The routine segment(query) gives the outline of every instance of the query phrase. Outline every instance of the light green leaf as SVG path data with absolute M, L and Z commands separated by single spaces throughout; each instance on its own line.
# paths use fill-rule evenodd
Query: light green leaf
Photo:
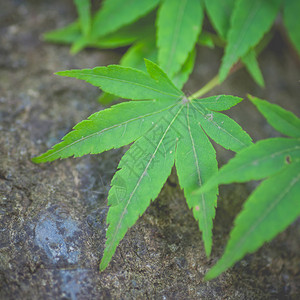
M 155 199 L 171 171 L 175 157 L 180 181 L 187 199 L 189 207 L 193 209 L 193 213 L 203 234 L 203 238 L 207 255 L 210 254 L 212 242 L 212 220 L 215 214 L 217 188 L 200 197 L 193 195 L 193 189 L 200 186 L 208 180 L 217 170 L 217 165 L 214 148 L 200 126 L 203 111 L 205 116 L 210 113 L 217 114 L 204 107 L 206 100 L 189 100 L 182 92 L 177 89 L 161 68 L 149 60 L 145 60 L 146 67 L 148 74 L 136 69 L 117 66 L 100 67 L 92 70 L 84 70 L 66 71 L 61 73 L 88 81 L 101 87 L 106 91 L 137 100 L 151 98 L 157 100 L 127 102 L 113 106 L 109 109 L 94 114 L 87 120 L 82 122 L 75 126 L 73 131 L 65 136 L 62 142 L 56 145 L 49 151 L 33 160 L 38 163 L 71 156 L 77 157 L 90 153 L 95 154 L 135 142 L 121 160 L 118 171 L 112 181 L 112 187 L 109 193 L 108 202 L 110 206 L 107 218 L 108 225 L 106 246 L 100 268 L 105 269 L 112 257 L 117 246 L 128 230 L 146 209 L 151 200 Z M 214 133 L 216 124 L 222 124 L 222 114 L 218 114 L 216 123 L 208 123 L 204 126 L 206 131 L 223 143 L 224 135 L 220 138 Z M 234 134 L 230 137 L 235 137 L 241 142 L 248 141 L 249 137 L 235 132 L 238 125 L 232 121 Z M 240 100 L 229 97 L 226 105 L 212 104 L 215 108 L 227 108 Z M 229 139 L 234 149 L 238 147 Z M 228 135 L 229 125 L 224 126 Z M 203 101 L 204 105 L 197 103 Z
M 203 18 L 203 10 L 200 1 L 188 0 L 164 0 L 159 9 L 157 23 L 157 45 L 159 50 L 158 55 L 158 60 L 159 64 L 170 77 L 172 77 L 178 72 L 179 72 L 182 66 L 187 59 L 189 54 L 195 46 L 198 36 L 201 30 Z
M 198 44 L 202 46 L 206 46 L 212 49 L 215 47 L 215 43 L 211 33 L 204 31 L 202 31 L 200 35 L 198 40 Z
M 132 45 L 122 57 L 120 63 L 122 66 L 135 68 L 143 71 L 147 71 L 145 64 L 144 58 L 148 59 L 155 62 L 157 61 L 157 51 L 154 38 L 149 38 L 143 39 Z M 98 99 L 99 103 L 106 105 L 117 99 L 118 97 L 107 93 L 103 93 Z
M 91 9 L 90 0 L 74 0 L 79 16 L 79 21 L 81 29 L 81 30 L 86 37 L 89 33 L 91 28 L 91 15 L 90 11 Z
M 230 27 L 230 19 L 236 0 L 205 0 L 206 11 L 207 11 L 210 20 L 215 29 L 220 36 L 225 40 L 226 40 L 227 34 Z
M 110 108 L 93 114 L 88 119 L 81 122 L 76 125 L 71 132 L 64 137 L 62 142 L 56 145 L 51 149 L 42 155 L 33 159 L 34 162 L 38 163 L 50 161 L 60 158 L 66 158 L 71 156 L 78 157 L 88 154 L 97 154 L 114 148 L 118 148 L 128 144 L 137 139 L 153 126 L 153 123 L 162 118 L 162 112 L 175 104 L 169 101 L 139 101 L 137 102 L 126 102 L 113 106 Z
M 182 97 L 182 93 L 173 85 L 168 85 L 167 89 L 163 83 L 157 81 L 149 76 L 148 74 L 136 69 L 115 65 L 111 65 L 107 67 L 97 67 L 93 69 L 74 70 L 58 72 L 57 74 L 63 76 L 72 77 L 84 80 L 95 86 L 99 87 L 104 91 L 115 95 L 124 98 L 136 100 L 141 99 L 148 99 L 173 98 L 177 99 Z
M 242 98 L 234 96 L 228 95 L 220 95 L 216 96 L 208 97 L 205 98 L 196 100 L 195 102 L 200 104 L 206 108 L 207 109 L 217 111 L 222 111 L 227 110 L 236 105 L 243 100 Z
M 142 40 L 146 37 L 150 37 L 155 35 L 154 24 L 155 16 L 152 12 L 150 14 L 142 18 L 131 24 L 124 26 L 117 30 L 90 42 L 90 45 L 101 48 L 114 48 L 118 47 L 125 46 L 132 44 L 133 42 Z
M 146 36 L 154 36 L 155 33 L 154 28 L 154 14 L 150 14 L 145 17 L 140 19 L 136 22 L 132 24 L 123 27 L 113 32 L 101 37 L 97 38 L 87 35 L 88 36 L 83 35 L 81 31 L 79 22 L 75 22 L 61 29 L 55 30 L 44 34 L 44 39 L 50 42 L 63 43 L 65 44 L 72 43 L 71 51 L 72 55 L 77 53 L 86 47 L 94 47 L 102 49 L 123 47 L 131 44 L 138 40 L 142 39 Z
M 255 0 L 237 0 L 235 5 L 231 20 L 231 26 L 227 38 L 228 43 L 225 49 L 225 53 L 222 62 L 219 73 L 220 81 L 221 82 L 225 79 L 234 63 L 235 63 L 260 41 L 264 34 L 269 30 L 273 23 L 280 8 L 281 0 L 271 0 L 267 1 Z
M 120 62 L 121 65 L 123 66 L 136 68 L 143 71 L 147 71 L 146 70 L 144 59 L 144 58 L 148 58 L 146 59 L 156 62 L 157 60 L 157 51 L 154 38 L 150 37 L 137 42 L 137 43 L 131 46 L 128 50 L 123 56 Z
M 129 4 L 128 1 L 120 0 L 105 0 L 100 10 L 96 14 L 93 21 L 92 26 L 92 30 L 91 35 L 95 38 L 101 37 L 135 21 L 143 16 L 147 14 L 156 7 L 160 0 L 131 0 Z
M 145 36 L 149 37 L 155 35 L 154 26 L 154 14 L 150 14 L 145 17 L 140 19 L 136 22 L 132 24 L 123 27 L 113 32 L 101 37 L 96 38 L 92 36 L 82 36 L 76 40 L 71 49 L 71 53 L 75 54 L 81 50 L 86 47 L 94 47 L 102 49 L 111 48 L 116 48 L 130 45 L 131 44 L 138 40 L 144 39 Z M 143 65 L 145 63 L 142 61 Z
M 234 182 L 244 182 L 252 180 L 259 180 L 274 174 L 280 170 L 289 163 L 300 160 L 300 139 L 273 138 L 271 139 L 263 140 L 241 151 L 225 165 L 220 170 L 217 175 L 211 178 L 203 188 L 194 193 L 199 194 L 221 184 L 226 184 Z
M 202 106 L 200 101 L 196 100 L 193 100 L 192 104 L 194 108 L 194 112 L 198 115 L 198 121 L 201 126 L 210 138 L 214 140 L 224 148 L 232 150 L 236 152 L 252 144 L 250 137 L 237 123 L 227 116 L 223 114 L 213 111 L 208 110 L 203 106 Z
M 98 100 L 101 104 L 106 105 L 107 105 L 114 101 L 115 100 L 119 98 L 115 96 L 115 95 L 104 92 L 102 92 L 100 96 L 99 95 Z
M 250 49 L 241 59 L 245 66 L 247 70 L 250 74 L 254 80 L 259 86 L 264 87 L 264 79 L 262 74 L 257 60 L 255 51 L 252 49 Z
M 89 45 L 89 38 L 85 36 L 80 36 L 72 45 L 70 51 L 71 54 L 76 54 L 82 50 Z
M 190 74 L 192 73 L 194 67 L 196 56 L 196 50 L 195 47 L 189 55 L 186 61 L 183 65 L 181 69 L 178 73 L 174 75 L 172 79 L 177 88 L 181 89 L 184 85 L 188 79 Z
M 299 21 L 300 1 L 298 0 L 285 0 L 284 3 L 283 18 L 284 24 L 286 28 L 290 38 L 299 54 L 300 56 L 300 28 Z
M 206 254 L 208 257 L 210 255 L 212 244 L 212 235 L 213 219 L 215 215 L 215 208 L 217 201 L 218 188 L 209 191 L 201 196 L 193 195 L 192 192 L 203 185 L 210 177 L 216 173 L 218 169 L 215 151 L 206 134 L 201 129 L 200 131 L 196 120 L 190 113 L 190 104 L 183 111 L 181 118 L 178 118 L 174 126 L 182 133 L 178 141 L 175 162 L 180 185 L 184 190 L 184 194 L 189 208 L 193 210 L 193 214 L 199 225 L 199 229 L 201 230 L 205 248 Z
M 284 168 L 281 172 L 277 173 L 266 180 L 253 192 L 246 202 L 244 208 L 236 219 L 234 228 L 230 235 L 230 239 L 227 245 L 223 256 L 211 270 L 206 274 L 205 279 L 208 280 L 216 277 L 230 267 L 237 261 L 241 259 L 246 253 L 252 253 L 264 244 L 263 243 L 272 239 L 294 221 L 300 214 L 299 196 L 300 192 L 300 161 L 296 163 L 292 163 Z
M 138 139 L 122 158 L 119 165 L 120 170 L 115 175 L 112 180 L 112 187 L 109 193 L 108 200 L 110 207 L 107 217 L 108 228 L 106 245 L 100 266 L 100 270 L 104 270 L 115 252 L 116 248 L 130 227 L 134 225 L 140 215 L 142 215 L 152 200 L 156 198 L 170 173 L 174 162 L 176 142 L 178 138 L 176 132 L 172 130 L 172 125 L 183 108 L 179 106 L 171 113 L 167 114 L 151 131 L 147 136 Z
M 138 42 L 128 49 L 128 50 L 123 56 L 119 65 L 136 68 L 143 71 L 147 71 L 145 64 L 144 58 L 156 62 L 157 60 L 157 51 L 154 39 L 150 38 L 147 38 Z M 179 90 L 184 84 L 187 80 L 194 66 L 196 53 L 195 49 L 194 49 L 183 66 L 179 73 L 177 73 L 173 79 L 173 82 Z M 103 93 L 98 99 L 99 102 L 103 104 L 107 104 L 118 98 L 112 95 L 107 95 L 107 93 Z
M 132 46 L 124 55 L 119 63 L 124 66 L 133 67 L 142 70 L 146 70 L 144 60 L 144 58 L 148 59 L 148 60 L 156 62 L 157 60 L 157 50 L 155 45 L 155 41 L 151 37 L 141 41 Z M 173 83 L 175 84 L 178 89 L 181 89 L 184 84 L 188 79 L 189 76 L 193 69 L 195 61 L 196 53 L 195 48 L 189 55 L 181 70 L 172 78 Z
M 300 137 L 300 119 L 295 116 L 292 112 L 286 110 L 275 104 L 272 104 L 267 101 L 259 99 L 259 98 L 248 95 L 248 97 L 252 102 L 264 116 L 270 124 L 272 126 L 278 131 L 285 135 L 292 137 Z
M 159 82 L 162 87 L 166 90 L 179 92 L 179 96 L 180 94 L 180 93 L 176 86 L 173 83 L 162 69 L 158 67 L 159 66 L 147 59 L 145 59 L 145 65 L 148 72 L 151 77 L 157 82 Z M 181 95 L 182 96 L 183 96 L 182 92 Z
M 74 22 L 63 28 L 55 30 L 48 32 L 43 35 L 43 39 L 48 42 L 52 42 L 66 44 L 75 42 L 75 41 L 81 37 L 80 26 L 78 22 Z

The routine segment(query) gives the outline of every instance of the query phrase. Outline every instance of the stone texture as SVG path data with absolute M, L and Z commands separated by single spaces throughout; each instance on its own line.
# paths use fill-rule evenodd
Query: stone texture
M 1 1 L 0 20 L 0 299 L 7 299 L 299 299 L 300 295 L 300 224 L 298 220 L 271 242 L 252 255 L 247 256 L 230 270 L 211 282 L 203 282 L 203 275 L 216 261 L 224 249 L 234 217 L 240 210 L 243 202 L 255 185 L 251 184 L 226 186 L 221 191 L 214 232 L 214 246 L 211 259 L 206 258 L 197 225 L 188 209 L 174 171 L 168 180 L 158 198 L 128 233 L 120 245 L 110 265 L 103 273 L 99 273 L 98 266 L 104 248 L 107 210 L 106 199 L 110 181 L 120 158 L 126 149 L 119 149 L 98 155 L 55 162 L 43 165 L 34 165 L 30 159 L 53 145 L 78 122 L 101 108 L 95 100 L 99 93 L 97 89 L 85 83 L 52 75 L 56 71 L 73 68 L 86 68 L 118 62 L 120 55 L 117 51 L 101 51 L 88 49 L 75 56 L 69 55 L 69 47 L 47 44 L 40 39 L 42 33 L 70 22 L 75 16 L 71 1 L 13 1 Z M 242 96 L 248 92 L 277 103 L 299 115 L 299 68 L 278 35 L 270 47 L 263 53 L 260 60 L 266 80 L 267 88 L 262 90 L 254 84 L 245 71 L 241 70 L 226 81 L 221 87 L 217 87 L 212 93 L 231 93 Z M 277 135 L 249 102 L 245 101 L 229 113 L 253 136 L 255 140 Z M 221 55 L 219 51 L 200 49 L 197 66 L 191 79 L 185 89 L 190 94 L 216 74 Z M 217 147 L 220 162 L 224 162 L 233 155 Z

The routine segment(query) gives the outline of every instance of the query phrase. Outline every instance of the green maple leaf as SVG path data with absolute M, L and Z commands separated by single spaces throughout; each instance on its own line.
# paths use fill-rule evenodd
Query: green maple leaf
M 224 80 L 228 74 L 232 65 L 238 61 L 238 59 L 246 55 L 250 49 L 259 43 L 265 33 L 269 31 L 279 11 L 282 0 L 271 0 L 267 1 L 255 0 L 240 0 L 234 2 L 234 7 L 230 22 L 230 28 L 227 35 L 227 43 L 219 72 L 220 81 Z
M 170 77 L 172 77 L 176 74 L 187 59 L 190 52 L 194 49 L 199 35 L 202 28 L 202 23 L 204 15 L 201 1 L 187 0 L 164 0 L 159 7 L 157 21 L 157 34 L 158 60 L 159 64 Z
M 293 44 L 299 55 L 300 55 L 300 28 L 298 19 L 300 8 L 300 2 L 297 0 L 285 0 L 283 4 L 284 4 L 283 13 L 283 18 L 284 24 L 287 30 L 287 32 Z
M 74 2 L 76 6 L 79 17 L 79 21 L 82 33 L 86 36 L 89 35 L 91 28 L 91 15 L 90 11 L 91 9 L 91 5 L 90 0 L 74 0 Z
M 226 47 L 226 51 L 232 51 L 231 57 L 235 59 L 240 58 L 247 70 L 259 86 L 264 86 L 264 80 L 257 60 L 256 53 L 252 47 L 257 43 L 255 42 L 251 42 L 250 30 L 249 26 L 243 27 L 246 18 L 237 19 L 236 15 L 239 16 L 242 12 L 249 13 L 248 5 L 251 1 L 247 0 L 242 3 L 242 1 L 230 0 L 225 1 L 221 0 L 205 0 L 206 10 L 212 24 L 216 31 L 223 40 L 228 42 L 230 44 Z M 234 58 L 235 52 L 237 50 L 227 50 L 227 47 L 233 48 L 232 44 L 234 45 L 239 42 L 247 49 L 241 54 Z M 257 31 L 257 35 L 263 35 L 265 29 L 258 27 L 254 22 Z M 249 12 L 253 19 L 255 14 L 256 13 Z M 230 30 L 230 37 L 228 37 L 228 33 Z M 232 26 L 229 25 L 232 19 Z M 252 7 L 256 9 L 258 8 Z M 239 40 L 243 39 L 243 41 Z
M 282 231 L 298 217 L 300 216 L 300 207 L 299 203 L 300 191 L 300 119 L 290 112 L 285 110 L 277 105 L 271 104 L 266 101 L 250 96 L 248 97 L 257 107 L 267 120 L 275 129 L 292 138 L 273 138 L 260 141 L 241 151 L 232 159 L 215 175 L 201 188 L 195 194 L 206 192 L 220 184 L 226 184 L 234 182 L 244 182 L 252 180 L 258 180 L 266 178 L 250 196 L 247 200 L 242 211 L 235 220 L 235 225 L 232 231 L 224 253 L 222 257 L 217 263 L 206 275 L 206 279 L 212 279 L 230 267 L 247 253 L 255 252 L 264 242 L 269 241 Z
M 168 177 L 175 162 L 180 184 L 183 189 L 188 205 L 192 210 L 202 232 L 206 253 L 210 255 L 212 242 L 212 229 L 218 190 L 217 187 L 199 196 L 192 195 L 192 191 L 201 186 L 217 171 L 217 163 L 214 150 L 208 136 L 224 147 L 237 152 L 251 144 L 251 138 L 231 119 L 217 111 L 226 110 L 243 100 L 237 97 L 221 95 L 202 99 L 194 99 L 188 98 L 174 85 L 163 71 L 155 64 L 145 59 L 147 73 L 136 69 L 114 65 L 92 69 L 64 71 L 57 74 L 82 79 L 100 88 L 105 92 L 136 101 L 125 102 L 91 115 L 88 119 L 77 124 L 71 132 L 64 137 L 62 142 L 56 145 L 46 153 L 32 160 L 37 163 L 52 161 L 59 158 L 78 157 L 89 153 L 94 154 L 133 143 L 121 160 L 117 171 L 112 180 L 108 198 L 109 211 L 107 217 L 108 228 L 106 245 L 100 268 L 105 269 L 115 252 L 116 248 L 128 230 L 146 210 L 152 200 L 156 198 Z
M 155 45 L 155 40 L 151 37 L 149 37 L 137 42 L 131 46 L 123 56 L 120 62 L 120 66 L 131 67 L 144 71 L 146 71 L 146 67 L 144 61 L 144 57 L 156 63 L 157 61 L 158 51 Z M 189 55 L 186 61 L 179 72 L 175 74 L 172 80 L 177 88 L 181 89 L 187 80 L 193 69 L 195 61 L 196 53 L 195 48 Z M 98 99 L 99 102 L 103 104 L 107 104 L 111 102 L 117 98 L 117 97 L 107 93 L 103 93 Z

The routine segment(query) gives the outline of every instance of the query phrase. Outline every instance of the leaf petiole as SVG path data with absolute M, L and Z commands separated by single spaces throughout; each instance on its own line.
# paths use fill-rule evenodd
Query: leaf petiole
M 198 98 L 202 96 L 208 92 L 212 89 L 219 84 L 219 77 L 217 74 L 216 76 L 212 78 L 209 82 L 196 92 L 189 97 L 188 98 L 190 101 L 194 99 Z

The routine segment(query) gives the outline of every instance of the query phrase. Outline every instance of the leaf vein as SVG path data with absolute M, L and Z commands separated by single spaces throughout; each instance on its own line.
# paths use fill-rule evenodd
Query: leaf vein
M 200 187 L 202 186 L 201 173 L 199 168 L 199 164 L 195 146 L 195 144 L 191 131 L 189 115 L 189 103 L 187 106 L 187 116 L 188 130 L 192 145 L 192 149 L 195 161 L 197 175 L 198 177 L 198 183 Z M 206 208 L 205 197 L 203 193 L 201 195 L 201 200 L 204 213 L 204 215 L 207 215 L 206 210 Z M 204 218 L 204 222 L 205 230 L 203 230 L 206 234 L 208 231 L 208 229 L 207 218 Z
M 203 117 L 204 118 L 208 121 L 210 122 L 220 130 L 221 130 L 225 133 L 227 134 L 232 138 L 241 144 L 241 145 L 246 146 L 247 146 L 247 145 L 238 139 L 229 132 L 222 127 L 220 125 L 213 121 L 212 117 L 208 118 L 194 105 L 191 101 L 191 103 L 193 106 Z
M 53 152 L 43 158 L 47 159 L 56 154 L 78 143 L 93 137 L 99 135 L 100 135 L 106 131 L 108 131 L 121 126 L 126 125 L 127 127 L 127 124 L 143 118 L 149 117 L 153 115 L 157 114 L 173 107 L 177 105 L 175 104 L 173 104 L 168 107 L 158 111 L 133 118 L 126 121 L 112 126 L 86 136 L 79 139 L 54 152 Z
M 182 95 L 180 94 L 173 94 L 169 93 L 159 90 L 147 85 L 142 84 L 135 82 L 130 81 L 122 79 L 105 76 L 102 75 L 92 74 L 87 75 L 90 77 L 98 77 L 111 80 L 114 81 L 120 82 L 124 83 L 138 86 L 154 91 L 159 93 L 165 95 L 177 98 Z M 84 73 L 79 72 L 76 74 L 86 76 L 86 74 Z
M 153 154 L 150 158 L 142 174 L 138 180 L 138 181 L 130 195 L 128 200 L 119 219 L 118 225 L 117 226 L 115 231 L 114 229 L 114 233 L 112 239 L 112 240 L 108 246 L 108 248 L 111 248 L 114 244 L 114 242 L 117 236 L 117 232 L 118 232 L 121 226 L 122 221 L 129 205 L 131 201 L 133 196 L 140 185 L 142 180 L 155 156 L 167 133 L 178 116 L 183 108 L 183 105 L 178 111 L 166 129 L 161 138 Z
M 227 261 L 231 261 L 231 257 L 234 257 L 237 251 L 240 251 L 240 247 L 245 241 L 248 237 L 264 220 L 280 202 L 295 184 L 299 181 L 300 181 L 300 174 L 293 180 L 292 180 L 290 184 L 286 188 L 278 197 L 276 200 L 275 198 L 273 202 L 270 206 L 265 212 L 250 228 L 243 236 L 243 237 L 239 242 L 234 248 L 235 249 L 230 250 L 230 254 L 227 258 Z

